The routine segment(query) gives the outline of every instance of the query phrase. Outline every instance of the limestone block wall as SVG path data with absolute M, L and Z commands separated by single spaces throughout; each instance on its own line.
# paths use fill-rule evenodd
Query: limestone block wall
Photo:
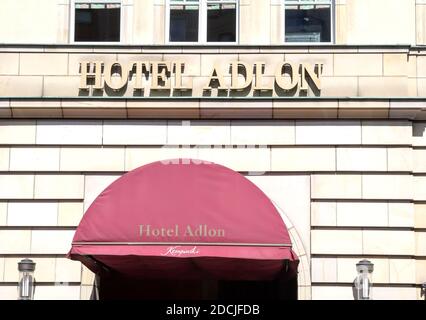
M 341 15 L 340 22 L 336 28 L 341 28 L 340 32 L 343 34 L 341 41 L 346 44 L 412 44 L 416 43 L 416 32 L 421 32 L 421 30 L 417 30 L 416 26 L 421 24 L 424 18 L 420 11 L 417 16 L 418 20 L 416 20 L 416 0 L 380 0 L 376 1 L 360 0 L 344 0 L 339 2 L 343 10 L 345 10 L 345 14 Z M 401 21 L 405 22 L 403 26 L 399 26 L 395 21 Z
M 351 283 L 356 274 L 355 263 L 366 256 L 374 262 L 374 299 L 419 299 L 419 284 L 425 281 L 426 230 L 426 122 L 406 120 L 168 120 L 35 119 L 20 120 L 0 120 L 0 299 L 16 299 L 17 261 L 24 257 L 32 257 L 37 262 L 36 277 L 40 285 L 36 292 L 36 299 L 88 299 L 94 276 L 78 263 L 65 259 L 74 231 L 84 212 L 102 190 L 125 172 L 156 160 L 179 157 L 201 158 L 222 164 L 242 173 L 255 183 L 270 197 L 281 213 L 290 230 L 295 249 L 302 259 L 299 274 L 299 299 L 352 299 Z
M 416 42 L 418 45 L 422 45 L 426 44 L 426 21 L 424 18 L 426 14 L 426 2 L 423 0 L 416 0 Z
M 324 173 L 311 175 L 312 218 L 311 222 L 312 286 L 312 297 L 322 299 L 352 299 L 352 294 L 349 289 L 355 274 L 355 264 L 362 257 L 368 257 L 375 265 L 373 280 L 377 285 L 374 289 L 374 299 L 419 299 L 418 285 L 424 281 L 424 259 L 421 239 L 424 235 L 424 226 L 421 221 L 424 217 L 424 170 L 420 168 L 425 163 L 424 154 L 424 145 L 421 141 L 425 138 L 424 123 L 416 122 L 409 125 L 403 122 L 384 123 L 376 122 L 362 122 L 361 131 L 361 146 L 336 147 L 336 172 L 332 174 Z
M 424 0 L 336 0 L 333 21 L 335 28 L 335 39 L 334 43 L 355 45 L 362 44 L 402 44 L 421 45 L 425 44 L 426 31 L 425 27 L 426 15 Z M 70 43 L 70 20 L 71 0 L 47 0 L 37 3 L 31 0 L 3 0 L 2 10 L 0 14 L 0 43 L 48 43 L 63 44 Z M 284 37 L 283 32 L 284 15 L 283 0 L 239 0 L 239 45 L 272 45 L 283 44 Z M 165 44 L 166 7 L 165 0 L 122 0 L 122 44 L 149 45 L 161 45 Z
M 411 48 L 407 46 L 391 47 L 350 46 L 346 47 L 285 47 L 273 48 L 269 47 L 231 48 L 151 48 L 129 47 L 124 48 L 110 47 L 63 47 L 44 46 L 24 47 L 0 46 L 0 97 L 76 97 L 80 96 L 113 97 L 131 97 L 135 95 L 134 85 L 136 76 L 132 75 L 126 87 L 119 91 L 105 90 L 95 93 L 91 90 L 87 92 L 79 90 L 80 78 L 80 61 L 102 61 L 106 63 L 117 61 L 126 66 L 132 61 L 184 61 L 183 84 L 192 84 L 192 90 L 183 93 L 168 90 L 150 91 L 148 86 L 142 95 L 146 97 L 167 96 L 181 96 L 202 97 L 214 65 L 219 65 L 224 77 L 225 86 L 230 86 L 229 64 L 233 61 L 240 61 L 252 64 L 258 61 L 266 62 L 263 78 L 263 84 L 273 88 L 276 68 L 284 62 L 319 64 L 324 64 L 321 79 L 321 92 L 316 92 L 310 87 L 306 96 L 337 97 L 424 97 L 426 93 L 426 51 L 422 47 Z M 272 97 L 278 95 L 276 91 L 259 94 L 252 85 L 248 90 L 240 92 L 230 92 L 226 94 L 235 97 L 248 97 L 255 96 Z M 369 108 L 383 116 L 383 106 L 372 103 Z M 350 110 L 346 110 L 341 117 L 354 117 Z M 346 109 L 354 109 L 354 102 L 342 106 Z M 324 105 L 323 109 L 336 109 L 333 105 Z M 292 114 L 276 112 L 286 117 Z M 304 95 L 299 91 L 294 96 Z M 322 117 L 331 116 L 325 112 Z M 53 107 L 44 104 L 43 108 Z M 71 108 L 72 104 L 65 106 Z
M 301 260 L 299 271 L 299 299 L 352 299 L 351 284 L 356 273 L 354 263 L 365 257 L 374 261 L 375 299 L 419 299 L 419 284 L 425 282 L 426 232 L 426 111 L 424 98 L 426 85 L 426 55 L 421 47 L 328 47 L 280 48 L 266 47 L 232 48 L 182 48 L 3 46 L 0 50 L 0 299 L 16 299 L 17 261 L 24 257 L 31 257 L 38 263 L 36 299 L 88 299 L 94 276 L 78 263 L 65 259 L 74 231 L 86 209 L 104 188 L 127 171 L 157 160 L 180 157 L 200 158 L 222 164 L 245 175 L 262 189 L 276 205 L 289 229 L 295 249 Z M 166 98 L 162 97 L 134 98 L 131 85 L 121 96 L 108 97 L 106 92 L 94 99 L 79 95 L 78 63 L 83 60 L 130 61 L 134 59 L 169 60 L 177 57 L 187 62 L 186 77 L 194 82 L 193 97 Z M 321 98 L 287 98 L 266 97 L 200 98 L 200 91 L 214 63 L 225 64 L 232 60 L 251 62 L 266 61 L 265 79 L 273 80 L 273 66 L 283 61 L 324 63 Z
M 2 3 L 2 9 L 0 12 L 0 43 L 68 43 L 69 21 L 68 12 L 69 6 L 66 4 L 70 1 L 54 0 L 35 1 L 29 0 L 22 0 L 18 1 L 10 0 L 4 0 Z

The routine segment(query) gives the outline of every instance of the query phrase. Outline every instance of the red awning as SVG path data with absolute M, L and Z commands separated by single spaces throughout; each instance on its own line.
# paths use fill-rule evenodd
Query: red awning
M 197 278 L 207 276 L 222 279 L 270 279 L 279 275 L 293 276 L 296 272 L 298 261 L 297 257 L 291 249 L 291 241 L 286 227 L 280 215 L 272 203 L 260 189 L 242 175 L 222 166 L 197 160 L 176 159 L 158 162 L 143 166 L 122 176 L 103 191 L 86 212 L 75 234 L 69 257 L 74 260 L 80 260 L 92 271 L 98 273 L 108 270 L 134 277 L 163 278 Z

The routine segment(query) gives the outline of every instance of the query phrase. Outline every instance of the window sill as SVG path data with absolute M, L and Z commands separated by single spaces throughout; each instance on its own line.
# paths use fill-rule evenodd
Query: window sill
M 164 44 L 167 46 L 223 46 L 239 46 L 242 45 L 236 42 L 205 42 L 207 43 L 201 42 L 168 42 Z
M 92 42 L 86 41 L 73 41 L 68 43 L 70 44 L 68 45 L 72 45 L 95 46 L 105 46 L 103 45 L 111 46 L 115 46 L 113 45 L 120 46 L 125 46 L 125 44 L 120 41 L 115 42 L 111 42 L 93 41 Z
M 281 45 L 288 46 L 316 46 L 331 45 L 335 45 L 335 43 L 333 42 L 283 42 L 283 44 Z

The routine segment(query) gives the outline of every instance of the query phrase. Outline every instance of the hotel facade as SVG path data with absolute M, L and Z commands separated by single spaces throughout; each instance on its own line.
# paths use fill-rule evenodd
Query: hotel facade
M 297 284 L 281 287 L 292 291 L 289 296 L 300 299 L 353 299 L 352 284 L 357 275 L 356 263 L 366 258 L 374 264 L 372 298 L 421 300 L 421 285 L 426 282 L 426 1 L 422 0 L 124 0 L 2 0 L 0 15 L 0 299 L 17 299 L 19 275 L 17 262 L 30 257 L 36 264 L 36 299 L 93 299 L 95 274 L 81 251 L 68 254 L 73 246 L 79 246 L 78 225 L 85 233 L 92 223 L 81 219 L 92 204 L 112 194 L 114 203 L 134 201 L 118 197 L 119 192 L 102 192 L 115 181 L 142 166 L 172 159 L 195 159 L 178 161 L 183 167 L 186 162 L 195 166 L 202 160 L 230 168 L 223 175 L 218 171 L 213 176 L 243 176 L 266 195 L 284 222 L 297 260 Z M 180 226 L 173 224 L 155 225 L 141 220 L 133 227 L 137 235 L 165 239 L 177 236 L 214 238 L 219 248 L 223 238 L 232 237 L 226 225 L 196 223 L 189 219 Z M 209 200 L 201 203 L 180 194 L 173 170 L 169 175 L 161 175 L 167 186 L 169 179 L 174 187 L 157 190 L 156 199 L 174 207 L 173 201 L 186 201 L 187 208 L 210 205 Z M 261 234 L 269 220 L 258 211 L 235 204 L 236 225 L 255 220 Z M 127 213 L 116 211 L 115 221 L 105 220 L 105 231 L 116 224 L 118 230 Z M 218 193 L 211 182 L 212 190 L 202 190 L 203 196 L 232 199 L 232 193 Z M 103 265 L 115 266 L 126 260 L 125 254 Z M 140 296 L 129 294 L 123 286 L 115 298 Z M 198 250 L 192 247 L 177 254 L 192 254 Z M 141 204 L 153 200 L 140 193 Z M 150 181 L 144 190 L 157 187 L 156 181 Z M 137 283 L 148 288 L 153 285 L 149 280 Z M 96 216 L 98 206 L 91 206 L 91 216 Z M 130 181 L 127 190 L 131 193 L 134 181 Z

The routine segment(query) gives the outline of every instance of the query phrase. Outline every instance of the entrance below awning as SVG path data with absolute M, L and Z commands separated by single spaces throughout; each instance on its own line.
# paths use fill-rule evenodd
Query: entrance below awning
M 165 246 L 157 246 L 137 248 L 124 246 L 113 247 L 109 246 L 80 246 L 76 245 L 73 255 L 96 273 L 103 267 L 106 272 L 113 270 L 125 276 L 141 279 L 207 279 L 205 278 L 228 280 L 272 280 L 280 274 L 294 275 L 295 257 L 288 248 L 278 249 L 250 247 L 242 247 L 180 246 L 169 247 Z M 169 252 L 172 247 L 177 250 L 194 252 L 194 256 L 190 257 L 187 255 L 179 257 L 168 256 L 164 253 Z
M 103 191 L 86 212 L 75 234 L 69 257 L 74 260 L 79 260 L 91 270 L 99 275 L 113 274 L 136 279 L 208 279 L 233 280 L 268 280 L 294 277 L 297 272 L 298 258 L 292 250 L 288 231 L 280 215 L 272 203 L 260 189 L 242 175 L 223 166 L 198 160 L 176 159 L 154 163 L 141 167 L 122 176 Z

